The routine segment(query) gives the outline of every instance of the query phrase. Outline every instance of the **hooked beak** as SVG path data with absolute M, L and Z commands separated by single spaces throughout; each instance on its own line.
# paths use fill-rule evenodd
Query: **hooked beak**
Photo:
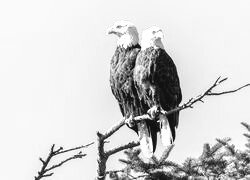
M 155 35 L 156 39 L 163 39 L 164 37 L 162 30 L 158 30 L 160 31 L 157 31 Z
M 107 35 L 112 34 L 116 34 L 115 28 L 113 26 L 109 28 L 108 28 L 106 33 Z

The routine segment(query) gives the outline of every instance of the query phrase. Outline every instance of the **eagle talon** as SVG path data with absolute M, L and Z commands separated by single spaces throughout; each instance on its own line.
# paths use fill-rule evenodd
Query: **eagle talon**
M 137 124 L 134 122 L 134 118 L 133 115 L 129 115 L 131 116 L 125 120 L 125 123 L 131 128 L 135 126 Z
M 161 112 L 161 107 L 159 106 L 154 105 L 156 106 L 151 107 L 147 112 L 150 116 L 152 119 L 157 119 L 159 116 Z

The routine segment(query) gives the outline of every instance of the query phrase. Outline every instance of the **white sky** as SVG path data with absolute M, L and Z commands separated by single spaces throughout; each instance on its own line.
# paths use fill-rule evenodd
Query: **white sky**
M 213 0 L 207 1 L 196 0 L 184 1 L 134 1 L 130 0 L 122 1 L 87 1 L 81 0 L 77 1 L 47 0 L 40 1 L 28 0 L 19 1 L 14 0 L 0 2 L 0 117 L 1 121 L 0 132 L 0 167 L 1 171 L 0 178 L 6 180 L 11 179 L 32 180 L 40 166 L 38 158 L 47 154 L 52 143 L 68 148 L 87 143 L 96 139 L 95 132 L 99 130 L 103 131 L 122 118 L 115 100 L 112 95 L 109 85 L 109 63 L 115 49 L 116 41 L 115 37 L 106 35 L 106 29 L 116 21 L 122 19 L 130 20 L 137 25 L 139 31 L 156 24 L 165 31 L 165 48 L 175 62 L 178 70 L 185 101 L 203 91 L 219 76 L 231 77 L 223 86 L 222 90 L 235 88 L 250 81 L 250 20 L 250 1 L 246 0 L 234 1 L 225 0 L 217 1 Z M 170 159 L 181 162 L 187 157 L 197 157 L 202 152 L 202 147 L 205 142 L 214 143 L 217 137 L 232 137 L 235 144 L 240 148 L 244 147 L 245 140 L 242 135 L 244 128 L 240 125 L 241 121 L 249 122 L 250 116 L 249 108 L 250 98 L 250 89 L 248 88 L 234 94 L 207 98 L 204 104 L 197 104 L 194 109 L 181 112 L 180 123 L 177 134 L 176 145 L 172 152 Z M 51 179 L 56 180 L 77 179 L 93 179 L 96 172 L 96 147 L 94 146 L 85 151 L 89 155 L 82 160 L 72 162 L 55 171 L 55 175 Z M 111 139 L 110 147 L 137 139 L 134 132 L 125 127 Z M 108 163 L 108 167 L 120 168 L 116 158 L 112 158 Z

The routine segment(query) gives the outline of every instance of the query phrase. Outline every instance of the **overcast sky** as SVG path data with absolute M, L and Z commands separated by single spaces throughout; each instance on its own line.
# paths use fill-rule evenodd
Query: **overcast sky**
M 38 157 L 45 157 L 52 143 L 68 148 L 88 143 L 96 139 L 96 130 L 105 131 L 114 123 L 122 118 L 118 107 L 109 87 L 109 65 L 116 46 L 116 38 L 105 34 L 108 27 L 118 20 L 129 20 L 137 26 L 139 32 L 153 25 L 161 27 L 165 34 L 164 46 L 166 50 L 174 60 L 178 70 L 183 94 L 183 102 L 202 92 L 213 83 L 218 76 L 229 77 L 228 81 L 218 90 L 229 90 L 250 82 L 250 10 L 250 1 L 246 0 L 235 1 L 223 0 L 219 1 L 215 0 L 205 1 L 198 0 L 182 1 L 134 1 L 130 0 L 118 1 L 75 0 L 71 1 L 55 0 L 45 0 L 41 1 L 33 0 L 11 0 L 0 2 L 0 117 L 1 121 L 0 132 L 0 167 L 1 171 L 0 179 L 6 180 L 11 179 L 32 180 L 41 166 Z M 242 135 L 244 128 L 240 125 L 241 121 L 250 122 L 249 106 L 250 102 L 250 89 L 248 88 L 234 94 L 206 98 L 204 104 L 197 104 L 194 109 L 181 111 L 179 127 L 177 133 L 176 145 L 171 154 L 170 159 L 181 163 L 186 157 L 197 157 L 201 154 L 203 142 L 215 143 L 215 137 L 232 137 L 234 143 L 240 148 L 244 148 L 245 139 Z M 86 149 L 87 157 L 70 163 L 57 170 L 51 179 L 55 180 L 82 179 L 93 179 L 96 172 L 96 146 Z M 124 126 L 110 141 L 109 148 L 133 140 L 137 140 L 136 134 Z M 112 158 L 108 163 L 108 168 L 117 169 L 121 167 L 116 158 Z

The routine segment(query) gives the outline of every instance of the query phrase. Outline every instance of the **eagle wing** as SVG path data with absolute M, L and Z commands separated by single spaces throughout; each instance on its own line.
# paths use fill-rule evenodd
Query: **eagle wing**
M 176 67 L 173 61 L 169 55 L 167 54 L 165 50 L 161 49 L 157 50 L 159 51 L 154 51 L 154 52 L 151 56 L 150 72 L 152 85 L 153 84 L 158 88 L 159 92 L 158 91 L 160 98 L 160 104 L 163 109 L 168 111 L 169 110 L 174 108 L 179 105 L 182 99 L 182 95 L 180 85 L 180 83 Z M 171 127 L 177 127 L 178 125 L 178 119 L 179 113 L 175 113 L 169 116 L 170 126 Z
M 179 79 L 175 65 L 171 58 L 164 49 L 155 49 L 152 47 L 140 52 L 137 58 L 135 71 L 134 74 L 134 78 L 136 82 L 136 86 L 139 96 L 140 100 L 145 102 L 150 108 L 156 105 L 160 106 L 167 111 L 174 108 L 180 104 L 182 97 Z M 178 126 L 179 114 L 178 112 L 172 114 L 167 117 L 168 118 L 161 116 L 158 118 L 162 119 L 160 126 L 163 144 L 168 144 L 168 141 L 172 143 L 175 138 L 175 128 Z
M 172 109 L 178 106 L 182 99 L 182 95 L 180 85 L 179 79 L 176 67 L 173 61 L 163 48 L 155 51 L 151 54 L 151 58 L 150 71 L 152 85 L 155 87 L 158 92 L 156 92 L 160 102 L 160 106 L 167 111 Z M 161 131 L 162 141 L 164 145 L 168 145 L 168 141 L 170 140 L 170 143 L 174 141 L 176 136 L 176 128 L 178 127 L 179 119 L 179 111 L 168 116 L 167 118 L 162 116 L 161 119 L 161 128 L 160 126 Z M 169 126 L 171 131 L 169 131 Z
M 110 66 L 110 86 L 113 94 L 118 102 L 123 117 L 128 118 L 132 115 L 132 116 L 136 116 L 140 115 L 140 111 L 138 107 L 139 105 L 139 101 L 137 93 L 134 85 L 133 74 L 136 58 L 140 50 L 140 45 L 136 45 L 126 49 L 118 46 L 112 58 Z M 131 127 L 135 132 L 139 132 L 137 126 L 133 126 L 135 127 Z

